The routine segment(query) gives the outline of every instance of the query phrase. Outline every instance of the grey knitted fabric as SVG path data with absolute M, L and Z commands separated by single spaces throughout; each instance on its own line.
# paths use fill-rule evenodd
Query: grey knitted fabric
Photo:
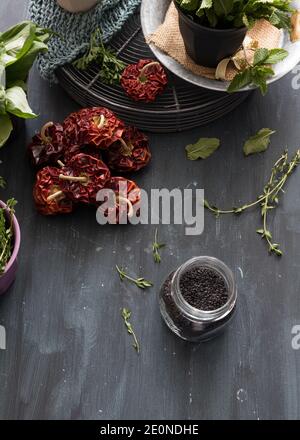
M 38 68 L 42 77 L 51 81 L 56 81 L 55 74 L 56 68 L 74 60 L 88 48 L 91 33 L 98 27 L 102 30 L 103 38 L 103 42 L 108 42 L 122 27 L 125 22 L 134 11 L 142 0 L 100 0 L 98 5 L 88 12 L 75 14 L 65 11 L 57 4 L 55 0 L 30 0 L 28 14 L 30 19 L 41 26 L 48 28 L 57 33 L 59 36 L 52 36 L 48 44 L 50 51 L 38 57 Z

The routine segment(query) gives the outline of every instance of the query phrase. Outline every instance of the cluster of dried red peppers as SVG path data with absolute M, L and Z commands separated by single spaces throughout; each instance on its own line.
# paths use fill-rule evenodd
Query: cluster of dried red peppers
M 136 183 L 123 177 L 112 176 L 112 174 L 135 172 L 146 166 L 151 158 L 148 139 L 145 135 L 134 127 L 128 127 L 109 110 L 101 107 L 95 107 L 82 109 L 69 115 L 62 124 L 49 122 L 43 126 L 39 134 L 36 134 L 28 148 L 33 164 L 39 169 L 34 187 L 33 194 L 37 209 L 42 215 L 50 215 L 70 213 L 78 204 L 99 205 L 96 199 L 98 191 L 105 188 L 111 189 L 115 192 L 118 216 L 124 213 L 124 205 L 128 216 L 132 215 L 134 205 L 140 201 L 140 190 Z M 126 184 L 127 192 L 124 204 L 124 194 L 119 195 L 119 189 L 122 182 Z

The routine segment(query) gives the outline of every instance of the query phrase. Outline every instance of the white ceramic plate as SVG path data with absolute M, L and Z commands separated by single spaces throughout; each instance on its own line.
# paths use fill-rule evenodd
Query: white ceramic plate
M 151 44 L 150 47 L 157 59 L 169 70 L 181 78 L 195 85 L 208 89 L 219 91 L 226 91 L 228 84 L 227 82 L 207 79 L 194 74 L 186 69 L 175 60 L 167 55 Z M 163 22 L 169 6 L 172 0 L 143 0 L 141 8 L 141 22 L 144 35 L 146 36 L 154 32 Z M 275 75 L 267 81 L 269 84 L 278 80 L 291 71 L 300 61 L 300 41 L 293 43 L 290 42 L 288 32 L 282 32 L 281 47 L 287 50 L 289 54 L 286 59 L 274 66 Z M 300 0 L 296 0 L 292 3 L 295 8 L 300 9 Z M 256 87 L 247 86 L 239 91 L 245 91 Z

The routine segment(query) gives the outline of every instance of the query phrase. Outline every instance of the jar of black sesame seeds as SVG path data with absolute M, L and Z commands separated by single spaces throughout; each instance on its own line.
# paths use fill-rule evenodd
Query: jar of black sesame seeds
M 192 258 L 181 266 L 174 272 L 171 273 L 161 287 L 159 298 L 162 317 L 170 329 L 182 339 L 193 342 L 198 342 L 208 340 L 216 336 L 224 330 L 231 320 L 236 309 L 237 293 L 234 277 L 230 269 L 221 261 L 215 258 L 203 256 Z

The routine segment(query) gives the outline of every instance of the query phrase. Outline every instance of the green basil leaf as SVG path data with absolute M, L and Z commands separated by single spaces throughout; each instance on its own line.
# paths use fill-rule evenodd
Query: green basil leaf
M 200 138 L 195 144 L 191 144 L 186 146 L 187 158 L 190 160 L 205 159 L 209 157 L 213 152 L 219 148 L 220 144 L 220 140 L 216 138 Z
M 276 132 L 268 128 L 264 128 L 260 130 L 259 129 L 258 133 L 251 137 L 245 142 L 243 150 L 244 150 L 244 154 L 247 156 L 251 154 L 258 153 L 266 151 L 270 143 L 270 136 Z
M 26 95 L 23 89 L 19 86 L 15 86 L 10 88 L 6 92 L 6 111 L 15 115 L 18 117 L 26 119 L 33 118 L 37 117 L 37 115 L 33 113 L 30 107 L 29 107 Z
M 2 114 L 6 114 L 6 108 L 5 110 L 6 104 L 6 100 L 5 102 L 6 94 L 5 88 L 4 86 L 0 84 L 0 115 Z
M 8 66 L 14 63 L 23 56 L 30 48 L 35 38 L 36 25 L 29 21 L 25 21 L 14 26 L 5 32 L 0 35 L 0 40 L 4 45 L 6 53 L 2 57 L 6 66 Z
M 0 147 L 2 147 L 6 142 L 10 136 L 11 133 L 13 129 L 13 126 L 11 121 L 9 115 L 5 114 L 6 115 L 0 115 Z
M 9 84 L 17 80 L 21 80 L 26 81 L 29 72 L 38 54 L 42 52 L 46 52 L 48 47 L 44 42 L 38 40 L 34 40 L 30 48 L 24 56 L 23 56 L 14 63 L 6 68 L 6 72 L 8 84 Z

